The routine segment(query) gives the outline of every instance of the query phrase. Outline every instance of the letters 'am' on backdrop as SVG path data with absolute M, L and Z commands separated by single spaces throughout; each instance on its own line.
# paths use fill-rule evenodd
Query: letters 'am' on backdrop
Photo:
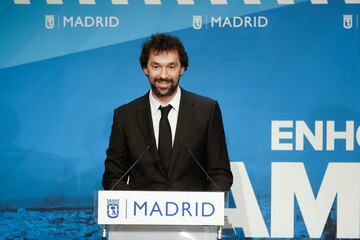
M 113 109 L 145 93 L 148 88 L 148 83 L 139 65 L 138 58 L 142 43 L 149 35 L 160 32 L 168 32 L 181 38 L 189 54 L 190 66 L 181 79 L 181 87 L 217 99 L 221 105 L 230 158 L 235 179 L 230 196 L 230 207 L 225 211 L 237 232 L 237 238 L 247 237 L 272 238 L 360 238 L 360 232 L 360 145 L 360 31 L 359 27 L 360 5 L 358 0 L 325 1 L 257 0 L 157 0 L 134 1 L 110 0 L 106 1 L 84 0 L 3 0 L 0 4 L 0 185 L 2 193 L 0 197 L 0 237 L 53 238 L 99 238 L 100 231 L 93 218 L 93 195 L 100 186 L 103 166 L 112 120 Z

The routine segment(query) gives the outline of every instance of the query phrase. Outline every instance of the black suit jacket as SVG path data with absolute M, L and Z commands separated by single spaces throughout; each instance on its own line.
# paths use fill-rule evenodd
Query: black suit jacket
M 128 185 L 127 182 L 128 178 L 124 178 L 114 189 L 121 190 L 129 189 L 134 190 L 153 190 L 164 191 L 168 190 L 179 191 L 214 191 L 218 189 L 211 183 L 184 146 L 188 145 L 195 156 L 217 185 L 219 191 L 229 191 L 233 181 L 227 150 L 221 113 L 218 102 L 181 89 L 181 95 L 177 125 L 172 154 L 168 173 L 164 172 L 156 147 L 148 93 L 137 99 L 116 109 L 114 115 L 111 135 L 105 163 L 105 171 L 103 175 L 103 188 L 108 191 L 114 184 L 136 160 L 143 151 L 150 145 L 150 150 L 145 152 L 138 164 L 130 171 Z

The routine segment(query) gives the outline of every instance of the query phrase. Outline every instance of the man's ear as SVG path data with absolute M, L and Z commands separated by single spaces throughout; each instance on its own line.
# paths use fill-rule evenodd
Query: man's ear
M 185 69 L 184 67 L 181 67 L 180 76 L 184 73 Z
M 144 67 L 143 70 L 146 76 L 147 74 L 148 76 L 148 71 L 147 67 Z

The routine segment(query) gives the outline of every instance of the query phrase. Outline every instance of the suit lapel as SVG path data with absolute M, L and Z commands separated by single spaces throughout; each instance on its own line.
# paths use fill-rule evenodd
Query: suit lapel
M 151 110 L 150 106 L 148 93 L 142 97 L 141 101 L 138 107 L 137 106 L 137 111 L 136 118 L 142 132 L 144 138 L 147 145 L 151 145 L 152 146 L 150 150 L 151 153 L 153 157 L 155 164 L 162 173 L 162 174 L 166 176 L 166 174 L 161 164 L 160 160 L 156 146 L 156 142 L 154 134 L 153 125 L 151 114 Z
M 176 130 L 172 155 L 170 162 L 168 177 L 172 175 L 177 158 L 184 144 L 185 138 L 189 129 L 191 125 L 192 119 L 194 114 L 193 103 L 190 101 L 188 93 L 185 90 L 181 89 L 181 97 L 180 101 L 178 117 Z

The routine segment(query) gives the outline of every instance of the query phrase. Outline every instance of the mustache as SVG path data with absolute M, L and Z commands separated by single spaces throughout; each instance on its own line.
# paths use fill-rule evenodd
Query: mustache
M 162 83 L 163 82 L 167 83 L 171 83 L 173 80 L 169 78 L 156 78 L 155 81 L 156 82 Z

